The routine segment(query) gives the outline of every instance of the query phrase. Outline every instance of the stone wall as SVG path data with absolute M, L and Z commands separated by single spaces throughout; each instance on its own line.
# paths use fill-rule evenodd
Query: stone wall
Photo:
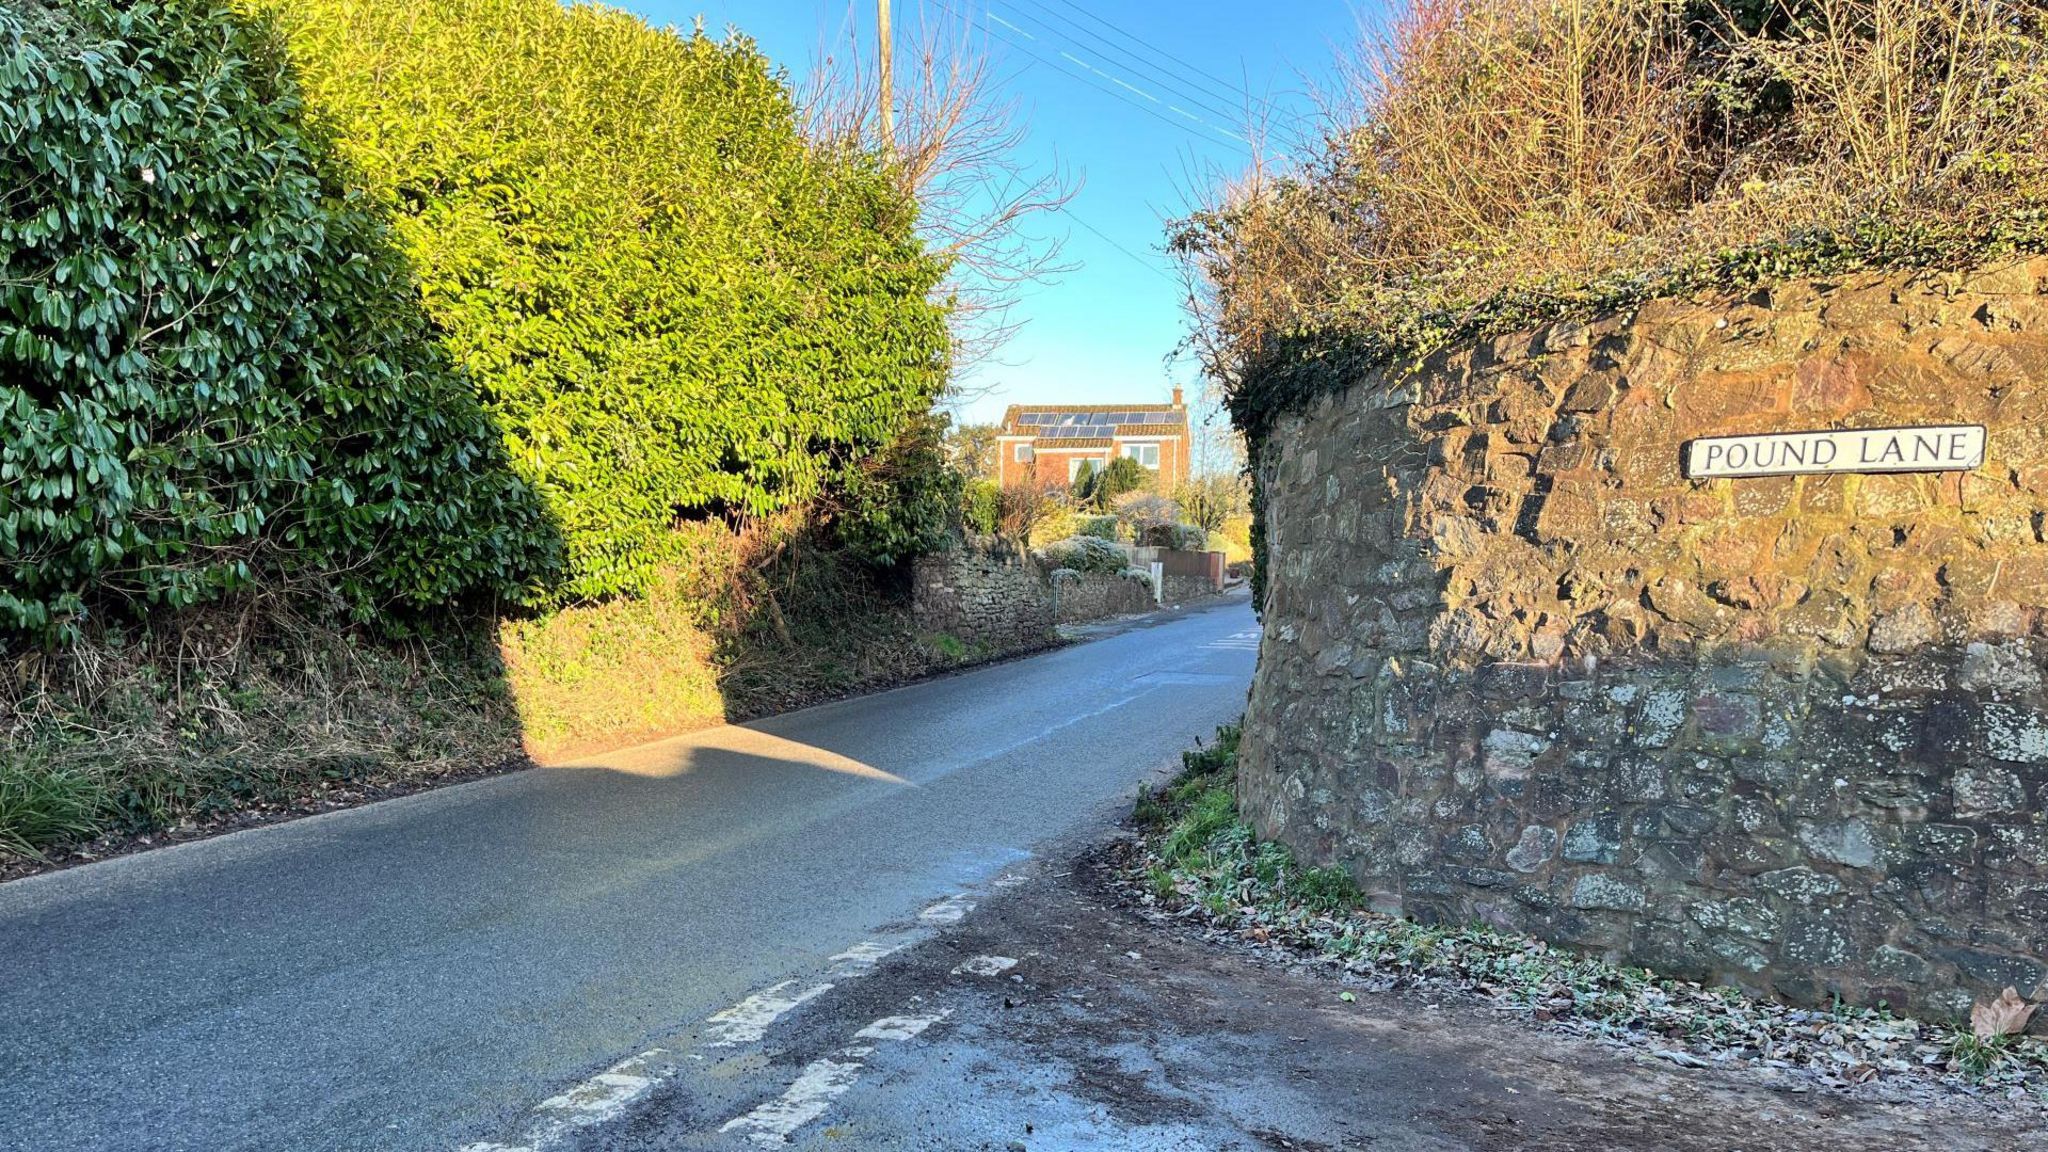
M 1317 861 L 1346 865 L 1381 908 L 1432 920 L 1484 920 L 1618 959 L 1814 1003 L 1833 997 L 1946 1016 L 2009 984 L 2034 1000 L 2048 995 L 2048 543 L 2048 260 L 1959 276 L 1875 276 L 1789 285 L 1734 302 L 1660 302 L 1589 324 L 1566 323 L 1443 353 L 1413 371 L 1376 373 L 1280 422 L 1261 455 L 1271 561 L 1260 666 L 1247 719 L 1241 798 L 1255 825 Z M 1680 445 L 1696 436 L 1918 423 L 1982 423 L 1990 429 L 1986 464 L 1973 473 L 1811 476 L 1690 482 L 1680 475 Z
M 1150 582 L 1122 575 L 1087 572 L 1062 576 L 1058 590 L 1058 620 L 1062 623 L 1086 622 L 1109 617 L 1150 611 L 1156 607 Z
M 1214 580 L 1207 577 L 1170 573 L 1163 576 L 1162 602 L 1170 605 L 1183 604 L 1216 595 L 1220 592 Z
M 956 636 L 963 640 L 1002 649 L 1037 646 L 1054 640 L 1053 607 L 1045 572 L 1032 560 L 999 550 L 968 546 L 920 558 L 914 563 L 912 578 L 913 617 L 919 627 Z
M 912 567 L 912 613 L 918 627 L 999 649 L 1037 646 L 1055 639 L 1055 624 L 1093 621 L 1107 617 L 1149 611 L 1156 607 L 1149 582 L 1112 574 L 1067 572 L 1061 579 L 1057 597 L 1057 617 L 1050 573 L 1039 563 L 1003 549 L 972 544 L 917 559 Z

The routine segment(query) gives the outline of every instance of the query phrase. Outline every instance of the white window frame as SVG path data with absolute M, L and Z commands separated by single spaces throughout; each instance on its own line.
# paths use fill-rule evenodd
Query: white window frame
M 1161 441 L 1127 441 L 1119 444 L 1119 455 L 1137 460 L 1141 466 L 1153 471 L 1159 470 L 1163 455 Z M 1152 458 L 1149 463 L 1143 458 L 1146 451 L 1150 452 Z
M 1083 463 L 1090 462 L 1094 463 L 1098 474 L 1107 467 L 1108 459 L 1089 456 L 1078 456 L 1068 458 L 1068 484 L 1073 483 L 1078 476 L 1079 469 Z
M 1012 445 L 1012 462 L 1017 463 L 1032 463 L 1035 459 L 1035 449 L 1031 443 L 1020 441 Z

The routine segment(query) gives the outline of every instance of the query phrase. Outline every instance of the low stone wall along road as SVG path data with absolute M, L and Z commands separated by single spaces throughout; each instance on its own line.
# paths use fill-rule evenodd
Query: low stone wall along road
M 219 1152 L 559 1147 L 661 1090 L 685 1060 L 749 1060 L 763 1032 L 831 987 L 850 988 L 878 959 L 958 922 L 1006 870 L 1098 831 L 1181 749 L 1242 713 L 1256 653 L 1236 638 L 1254 627 L 1248 603 L 1240 598 L 1088 643 L 882 694 L 618 752 L 570 767 L 531 771 L 0 885 L 0 1148 L 10 1152 Z M 714 1120 L 740 1148 L 809 1123 L 871 1063 L 938 1026 L 937 1009 L 889 1001 L 774 1093 Z

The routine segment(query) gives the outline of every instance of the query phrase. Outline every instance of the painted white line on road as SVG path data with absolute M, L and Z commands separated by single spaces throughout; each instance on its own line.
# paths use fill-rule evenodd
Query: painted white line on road
M 853 1044 L 839 1050 L 834 1057 L 810 1062 L 783 1094 L 722 1125 L 719 1132 L 744 1132 L 750 1141 L 760 1146 L 777 1147 L 788 1143 L 794 1131 L 823 1115 L 833 1101 L 851 1089 L 864 1065 L 858 1062 L 874 1053 L 874 1045 Z M 911 1040 L 950 1014 L 950 1009 L 926 1015 L 881 1017 L 857 1033 L 855 1039 L 898 1041 Z
M 1214 650 L 1256 651 L 1260 648 L 1261 631 L 1255 628 L 1234 633 L 1203 645 L 1203 649 Z
M 661 1059 L 669 1053 L 658 1047 L 632 1057 L 535 1106 L 537 1115 L 520 1144 L 509 1145 L 489 1142 L 465 1144 L 459 1152 L 540 1152 L 559 1143 L 575 1130 L 615 1119 L 672 1073 Z
M 863 965 L 872 965 L 884 957 L 901 949 L 904 945 L 900 943 L 892 945 L 871 941 L 864 941 L 842 952 L 828 958 L 829 962 Z
M 878 1019 L 855 1034 L 855 1039 L 895 1040 L 899 1041 L 912 1039 L 949 1015 L 951 1010 L 942 1010 L 933 1014 L 922 1016 L 892 1016 Z
M 710 1047 L 728 1047 L 759 1041 L 776 1019 L 807 1001 L 828 991 L 834 986 L 830 983 L 815 985 L 793 994 L 788 992 L 799 982 L 792 980 L 778 983 L 708 1018 L 707 1042 Z
M 829 1059 L 821 1059 L 810 1063 L 782 1095 L 723 1125 L 720 1132 L 745 1131 L 750 1141 L 760 1145 L 777 1146 L 786 1143 L 796 1129 L 822 1115 L 833 1100 L 851 1088 L 862 1065 L 856 1061 L 840 1062 Z
M 1014 958 L 996 955 L 980 955 L 963 962 L 951 970 L 953 975 L 997 976 L 1015 966 L 1019 962 Z
M 593 1078 L 564 1093 L 541 1102 L 536 1109 L 577 1114 L 591 1124 L 619 1116 L 631 1102 L 646 1092 L 656 1081 L 654 1077 L 608 1072 Z
M 977 905 L 967 894 L 961 893 L 949 897 L 925 909 L 919 916 L 920 920 L 930 923 L 957 923 Z

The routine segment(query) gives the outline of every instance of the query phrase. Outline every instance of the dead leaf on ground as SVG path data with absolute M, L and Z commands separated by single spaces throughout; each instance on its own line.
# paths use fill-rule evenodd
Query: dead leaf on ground
M 1996 1000 L 1977 1002 L 1971 1010 L 1972 1029 L 1978 1039 L 1987 1040 L 2006 1035 L 2018 1034 L 2024 1030 L 2036 1007 L 2019 997 L 2015 987 L 2007 986 Z

